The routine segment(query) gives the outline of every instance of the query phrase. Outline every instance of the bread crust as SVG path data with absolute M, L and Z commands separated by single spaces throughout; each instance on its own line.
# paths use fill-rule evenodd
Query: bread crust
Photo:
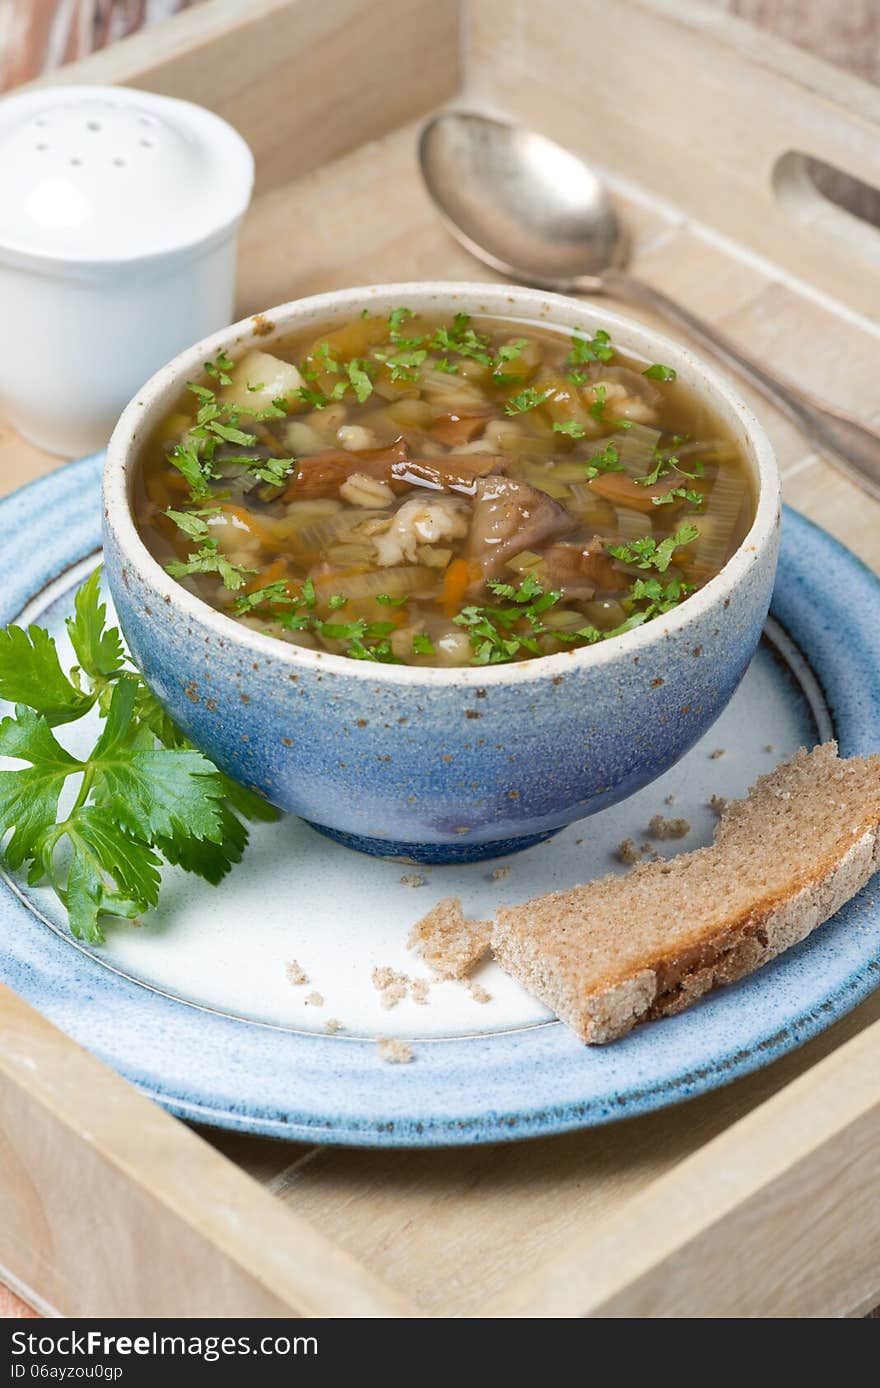
M 715 925 L 701 929 L 698 919 L 687 943 L 654 943 L 639 960 L 591 962 L 578 969 L 579 930 L 588 929 L 591 887 L 550 895 L 523 906 L 499 910 L 493 933 L 493 948 L 498 963 L 544 1002 L 585 1042 L 599 1045 L 623 1036 L 639 1022 L 680 1013 L 712 988 L 741 979 L 805 938 L 863 888 L 880 866 L 880 804 L 860 806 L 859 823 L 848 822 L 849 845 L 834 854 L 828 853 L 788 882 L 785 891 L 762 892 L 758 886 L 748 908 Z M 679 863 L 699 858 L 704 869 L 712 855 L 724 855 L 723 844 L 678 858 Z M 630 877 L 645 882 L 657 868 L 637 868 Z M 750 808 L 748 800 L 731 809 L 740 817 Z M 803 767 L 803 754 L 790 765 Z

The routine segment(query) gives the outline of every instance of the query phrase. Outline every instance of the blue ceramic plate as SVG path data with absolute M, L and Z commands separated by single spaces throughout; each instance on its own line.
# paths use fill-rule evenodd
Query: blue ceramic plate
M 52 894 L 7 877 L 0 882 L 0 977 L 59 1027 L 177 1115 L 208 1124 L 278 1137 L 361 1145 L 422 1146 L 510 1140 L 608 1122 L 693 1097 L 769 1063 L 817 1033 L 857 1004 L 876 985 L 880 955 L 880 909 L 864 893 L 811 938 L 748 980 L 715 993 L 681 1016 L 646 1026 L 607 1048 L 586 1048 L 492 964 L 479 971 L 477 996 L 462 983 L 433 984 L 425 1006 L 411 997 L 385 1011 L 370 976 L 377 964 L 421 974 L 405 944 L 408 927 L 442 896 L 459 895 L 470 915 L 615 869 L 613 849 L 626 836 L 641 840 L 654 813 L 685 817 L 692 826 L 686 840 L 656 846 L 667 854 L 709 841 L 713 825 L 710 795 L 735 796 L 798 745 L 836 736 L 845 756 L 880 748 L 880 584 L 853 556 L 803 518 L 787 513 L 773 614 L 764 643 L 731 705 L 701 744 L 663 778 L 624 803 L 565 830 L 552 840 L 502 862 L 415 870 L 359 855 L 324 838 L 293 818 L 257 829 L 245 861 L 218 890 L 169 871 L 161 908 L 140 928 L 114 927 L 100 952 L 73 943 Z M 64 647 L 63 624 L 76 585 L 96 561 L 100 537 L 98 457 L 62 469 L 0 503 L 0 544 L 5 566 L 0 621 L 33 620 L 50 627 Z M 412 1045 L 413 1063 L 393 1066 L 379 1059 L 377 1036 L 405 1037 Z M 308 985 L 293 987 L 285 968 L 294 959 L 309 976 Z M 327 1033 L 331 1017 L 343 1030 Z

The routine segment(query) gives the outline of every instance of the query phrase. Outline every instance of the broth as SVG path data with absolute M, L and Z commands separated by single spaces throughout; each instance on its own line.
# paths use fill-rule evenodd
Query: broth
M 677 606 L 718 572 L 739 545 L 755 514 L 748 471 L 729 430 L 661 363 L 638 362 L 618 351 L 606 333 L 568 335 L 530 322 L 416 315 L 401 307 L 386 316 L 365 314 L 341 326 L 273 342 L 271 353 L 253 347 L 235 364 L 222 353 L 147 441 L 134 508 L 141 536 L 170 574 L 211 606 L 278 639 L 359 659 L 424 666 L 477 666 L 532 658 L 588 645 L 625 632 Z

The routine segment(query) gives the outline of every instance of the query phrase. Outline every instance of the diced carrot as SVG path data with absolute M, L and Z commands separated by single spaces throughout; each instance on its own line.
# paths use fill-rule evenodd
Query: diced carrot
M 220 505 L 221 512 L 240 521 L 252 535 L 256 536 L 263 545 L 275 552 L 280 548 L 280 544 L 277 533 L 244 507 L 229 502 L 225 502 Z
M 244 592 L 249 593 L 260 589 L 287 577 L 287 562 L 283 557 L 279 557 L 274 560 L 263 570 L 249 579 L 244 586 Z
M 448 617 L 453 617 L 459 612 L 464 595 L 472 580 L 471 567 L 465 559 L 457 558 L 451 561 L 444 574 L 442 600 L 445 612 Z

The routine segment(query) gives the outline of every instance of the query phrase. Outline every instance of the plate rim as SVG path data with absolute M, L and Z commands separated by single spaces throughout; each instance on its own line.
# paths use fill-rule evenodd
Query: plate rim
M 681 1019 L 730 1010 L 729 1000 L 749 991 L 759 999 L 777 983 L 782 997 L 793 954 L 807 960 L 846 930 L 859 942 L 844 948 L 837 982 L 793 1011 L 770 1007 L 767 1021 L 746 1047 L 719 1046 L 717 1053 L 676 1069 L 674 1046 L 668 1058 L 671 1072 L 601 1094 L 559 1096 L 540 1106 L 533 1101 L 543 1079 L 551 1091 L 563 1073 L 575 1087 L 587 1057 L 614 1078 L 615 1058 L 650 1043 L 655 1028 L 642 1028 L 603 1052 L 608 1064 L 556 1022 L 518 1032 L 418 1042 L 416 1065 L 392 1067 L 381 1061 L 371 1039 L 281 1032 L 188 1005 L 114 972 L 41 925 L 4 874 L 0 908 L 0 975 L 35 1008 L 169 1111 L 191 1122 L 259 1135 L 354 1146 L 418 1147 L 467 1145 L 545 1136 L 631 1117 L 690 1099 L 763 1067 L 820 1033 L 862 1001 L 880 983 L 880 906 L 872 910 L 863 892 L 818 933 L 746 980 L 714 993 Z M 780 574 L 770 611 L 805 659 L 824 693 L 844 755 L 880 748 L 880 623 L 864 619 L 865 603 L 838 597 L 846 585 L 820 583 L 817 575 L 835 568 L 869 604 L 880 604 L 880 580 L 861 560 L 813 522 L 784 507 Z M 0 599 L 0 622 L 10 622 L 50 584 L 100 546 L 99 485 L 103 454 L 95 454 L 37 479 L 0 501 L 0 538 L 10 571 Z M 267 1104 L 249 1094 L 226 1092 L 191 1060 L 176 1077 L 127 1053 L 157 1023 L 191 1046 L 218 1041 L 236 1053 L 251 1046 L 248 1062 L 277 1067 L 282 1048 L 312 1103 Z M 661 1022 L 662 1028 L 702 1029 L 678 1018 Z M 251 1044 L 257 1030 L 276 1039 L 273 1044 Z M 531 1079 L 517 1102 L 517 1080 L 527 1072 Z M 92 1032 L 96 1016 L 108 1015 L 99 1037 Z M 468 1082 L 486 1093 L 468 1095 Z M 353 1103 L 356 1088 L 367 1108 Z M 35 544 L 34 527 L 47 541 Z

